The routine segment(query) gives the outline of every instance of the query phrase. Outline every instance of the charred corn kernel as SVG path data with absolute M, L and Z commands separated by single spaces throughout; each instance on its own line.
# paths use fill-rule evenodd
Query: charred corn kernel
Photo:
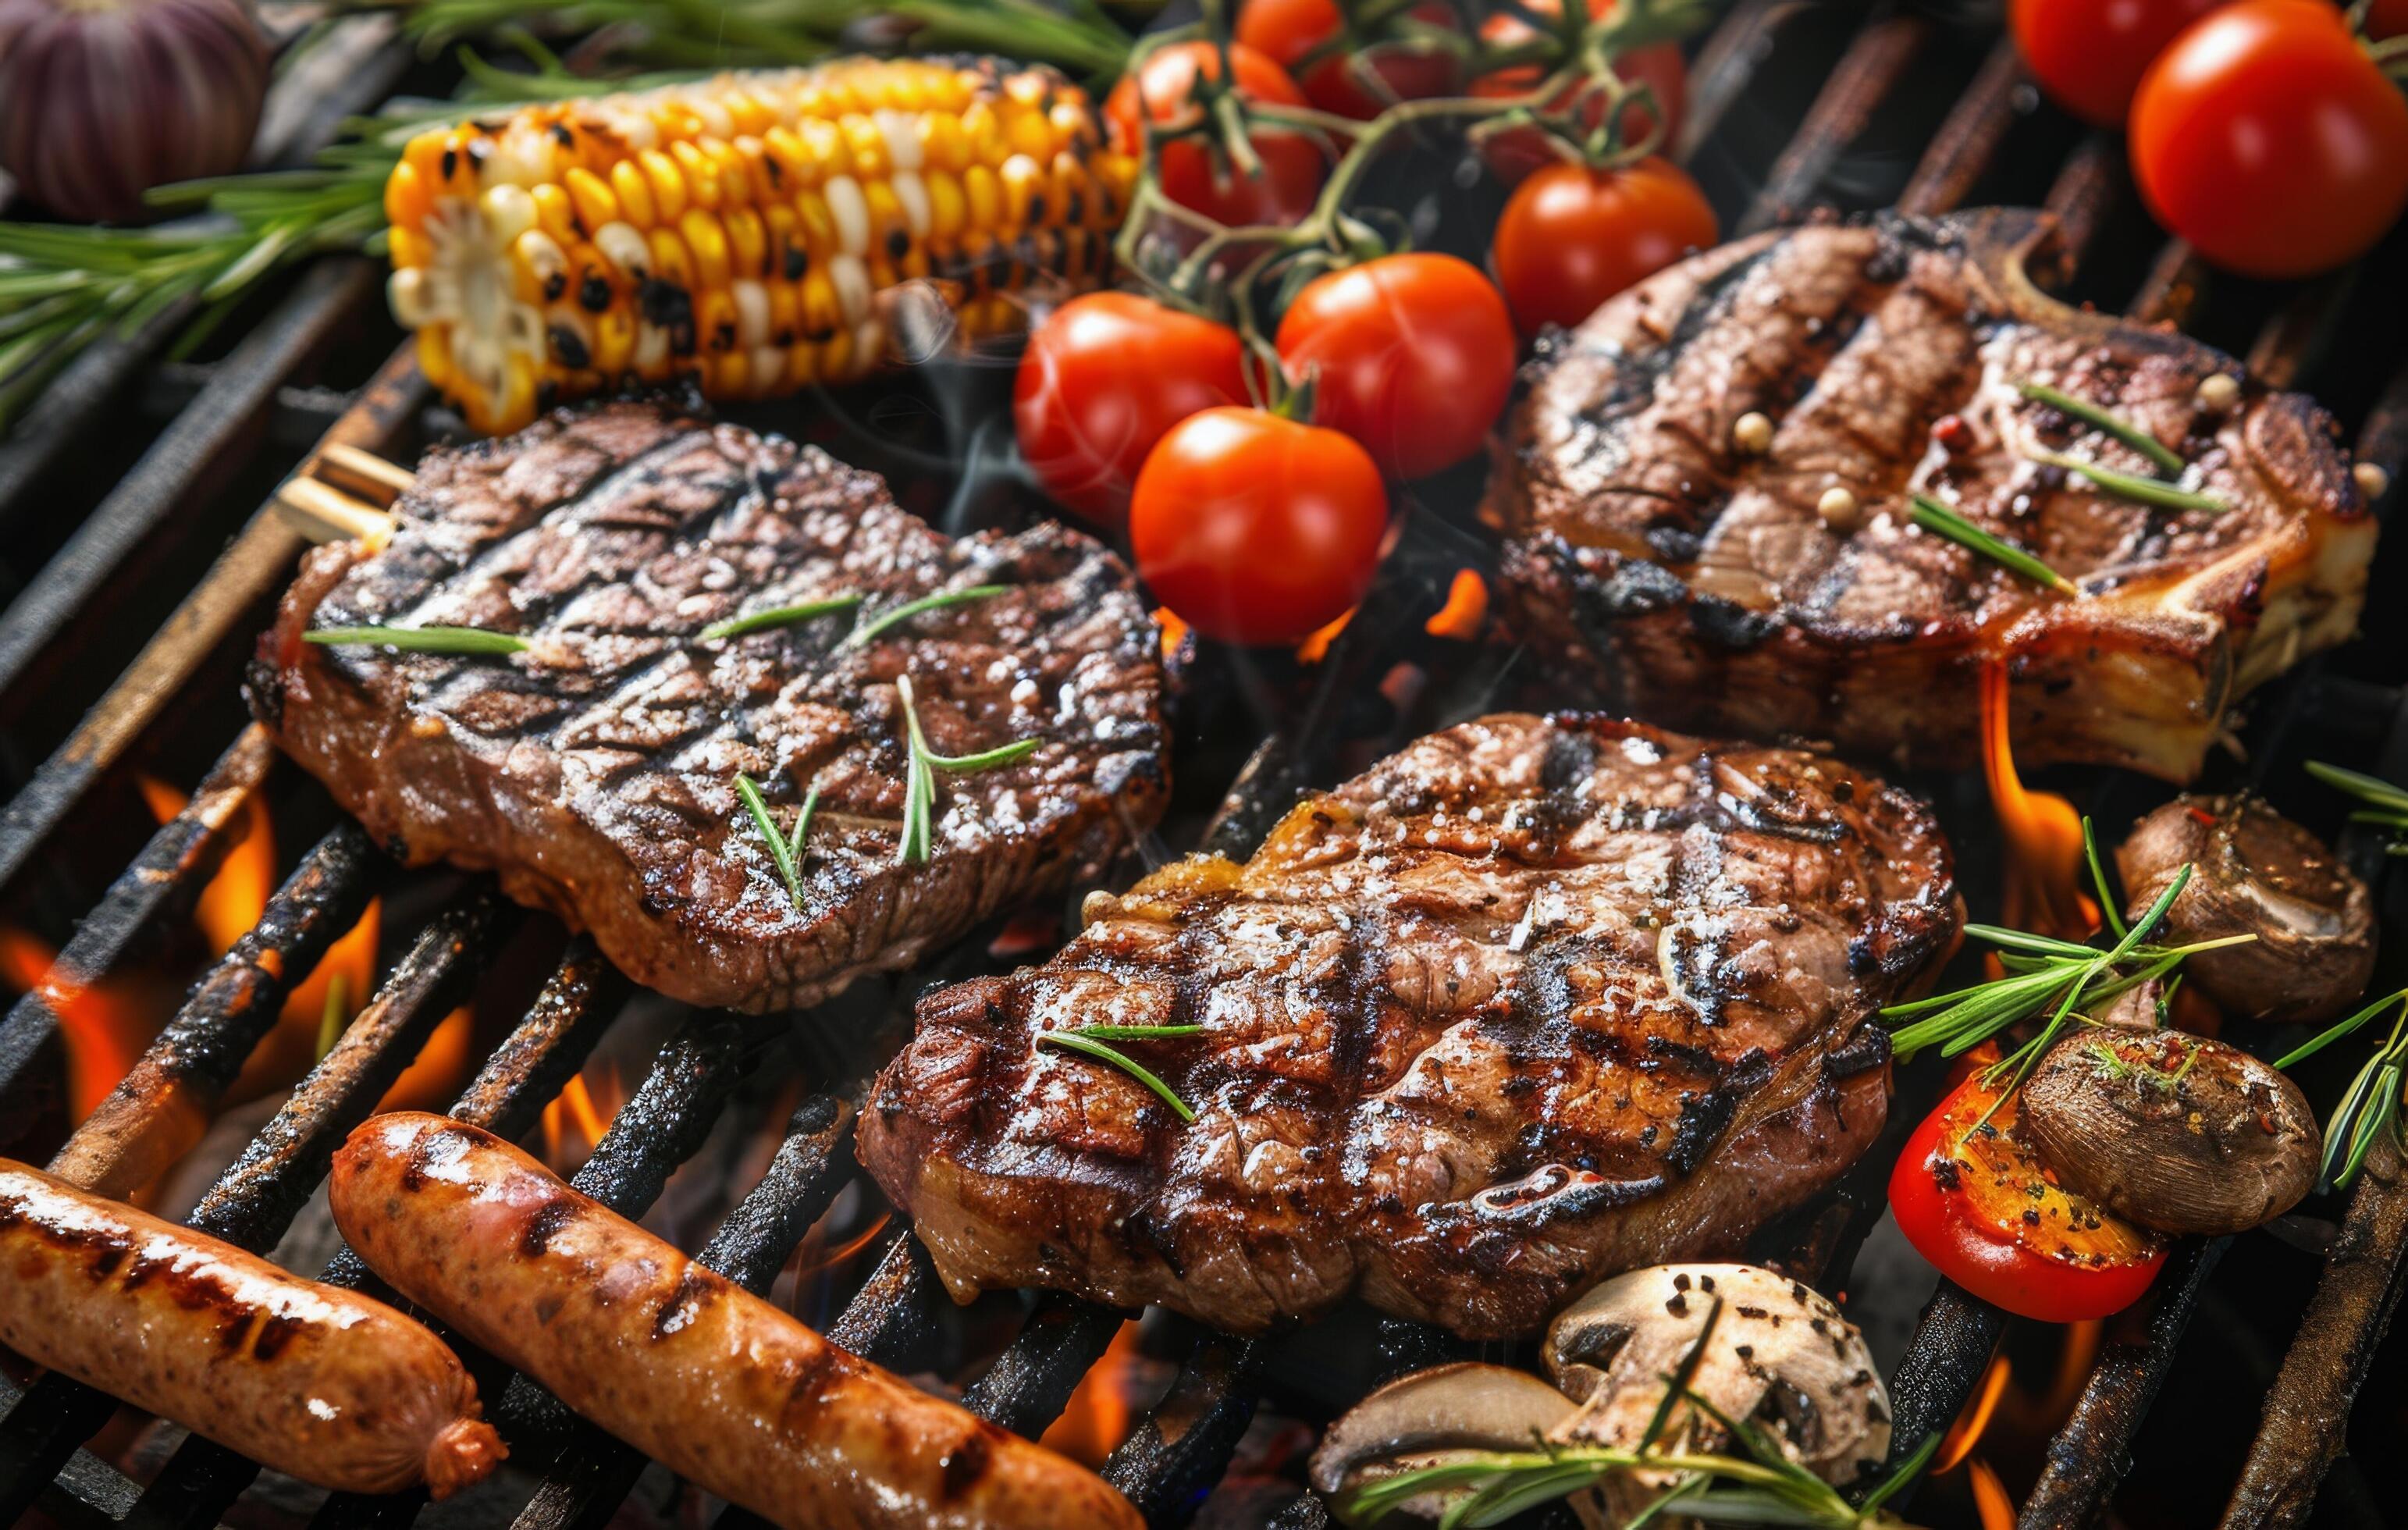
M 557 241 L 572 238 L 576 234 L 574 202 L 563 187 L 552 185 L 533 187 L 529 193 L 537 210 L 538 226 Z
M 657 222 L 657 210 L 652 187 L 645 174 L 635 160 L 622 160 L 609 168 L 609 183 L 622 218 L 639 231 L 649 229 Z
M 723 224 L 713 216 L 698 207 L 688 210 L 679 222 L 678 230 L 693 261 L 693 285 L 700 292 L 723 291 L 730 280 L 729 250 Z
M 635 375 L 654 382 L 690 374 L 710 393 L 734 398 L 862 375 L 890 355 L 888 286 L 933 277 L 914 313 L 939 301 L 976 307 L 961 332 L 1018 326 L 1017 284 L 1060 273 L 1084 284 L 1106 264 L 1109 233 L 1135 173 L 1125 157 L 1105 151 L 1094 104 L 1058 73 L 996 62 L 845 59 L 805 69 L 763 72 L 519 108 L 488 121 L 434 129 L 407 143 L 384 191 L 395 272 L 388 292 L 396 315 L 416 331 L 423 366 L 480 430 L 516 429 L 545 401 L 575 397 Z

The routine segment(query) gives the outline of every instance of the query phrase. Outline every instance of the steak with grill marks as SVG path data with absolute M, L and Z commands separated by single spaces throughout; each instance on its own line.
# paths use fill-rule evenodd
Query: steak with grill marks
M 1679 726 L 1822 741 L 1918 766 L 1963 767 L 1977 755 L 1978 670 L 1990 658 L 2011 660 L 2014 743 L 2022 760 L 2118 763 L 2182 782 L 2194 777 L 2230 702 L 2305 654 L 2353 634 L 2376 534 L 2329 417 L 2305 397 L 2244 382 L 2237 406 L 2220 413 L 2199 400 L 2203 378 L 2243 373 L 2235 360 L 2178 334 L 2067 307 L 2033 286 L 2026 264 L 2043 258 L 2053 225 L 2040 213 L 2001 210 L 1933 221 L 1898 217 L 1770 233 L 1691 258 L 1612 300 L 1577 330 L 1546 342 L 1511 416 L 1486 509 L 1508 537 L 1503 565 L 1525 636 L 1584 676 L 1598 701 Z M 2027 381 L 2056 388 L 2133 423 L 2185 460 L 2181 483 L 2230 508 L 2171 509 L 2136 502 L 2028 455 L 2038 448 L 2143 478 L 2157 470 L 2129 445 L 2018 390 Z M 1926 492 L 2081 586 L 2070 599 L 1910 522 L 1910 491 Z M 1742 450 L 1735 426 L 1752 411 L 1774 424 L 1769 450 Z M 1831 489 L 1848 490 L 1857 512 L 1828 525 L 1817 506 Z
M 311 552 L 251 670 L 251 703 L 285 748 L 384 844 L 407 861 L 494 869 L 509 894 L 592 930 L 604 951 L 634 979 L 689 1003 L 758 1009 L 812 1003 L 864 973 L 897 969 L 1000 908 L 1097 869 L 1159 817 L 1167 788 L 1157 634 L 1125 566 L 1095 541 L 1055 524 L 952 540 L 896 506 L 880 479 L 804 447 L 643 404 L 555 415 L 514 437 L 428 457 L 386 546 L 334 545 Z M 1035 751 L 995 769 L 939 775 L 927 864 L 896 865 L 907 763 L 897 679 L 909 673 L 930 749 L 955 756 L 1035 738 Z M 350 625 L 464 626 L 523 636 L 525 652 L 476 657 L 303 641 L 308 629 Z M 822 794 L 802 849 L 798 903 L 734 788 L 739 771 L 760 782 L 781 833 L 791 830 L 809 786 Z M 722 640 L 700 636 L 721 620 L 847 593 L 863 596 L 859 608 Z M 923 595 L 982 585 L 1003 592 L 913 615 L 855 647 L 847 634 Z
M 1433 736 L 1291 812 L 1246 864 L 1200 855 L 1153 873 L 1122 896 L 1090 895 L 1084 931 L 1046 965 L 945 988 L 921 1001 L 915 1038 L 877 1080 L 859 1128 L 861 1158 L 916 1229 L 953 1294 L 1034 1283 L 1122 1307 L 1159 1302 L 1233 1331 L 1322 1311 L 1355 1289 L 1379 1307 L 1483 1339 L 1534 1333 L 1563 1302 L 1601 1278 L 1636 1265 L 1723 1253 L 1839 1174 L 1879 1133 L 1888 1100 L 1888 1046 L 1873 1013 L 1937 971 L 1961 927 L 1948 850 L 1923 805 L 1849 766 L 1803 751 L 1708 743 L 1600 717 L 1498 715 Z M 1192 1124 L 1116 1065 L 1038 1041 L 1046 1031 L 1094 1025 L 1201 1027 L 1200 1033 L 1114 1042 L 1194 1108 Z

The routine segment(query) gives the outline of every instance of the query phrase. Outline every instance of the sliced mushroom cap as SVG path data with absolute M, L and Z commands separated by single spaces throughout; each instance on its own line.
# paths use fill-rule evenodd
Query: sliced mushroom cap
M 1764 1423 L 1799 1463 L 1834 1484 L 1848 1482 L 1886 1453 L 1890 1434 L 1889 1402 L 1860 1335 L 1830 1301 L 1803 1284 L 1760 1267 L 1731 1264 L 1657 1265 L 1607 1280 L 1558 1317 L 1549 1332 L 1543 1362 L 1565 1392 L 1582 1400 L 1582 1408 L 1557 1437 L 1636 1448 L 1663 1393 L 1662 1376 L 1673 1372 L 1696 1343 L 1718 1297 L 1722 1310 L 1690 1388 L 1727 1415 Z M 1703 1443 L 1722 1443 L 1713 1423 L 1683 1410 L 1673 1426 Z
M 1399 1472 L 1440 1464 L 1472 1451 L 1529 1451 L 1574 1412 L 1575 1402 L 1543 1380 L 1526 1372 L 1493 1365 L 1460 1363 L 1417 1372 L 1378 1389 L 1333 1423 L 1310 1461 L 1309 1483 L 1342 1513 L 1345 1493 Z M 1434 1493 L 1406 1501 L 1396 1512 L 1434 1521 L 1442 1513 L 1448 1494 Z
M 2319 1127 L 2304 1097 L 2286 1077 L 2250 1054 L 2215 1040 L 2170 1030 L 2143 1034 L 2103 1027 L 2060 1040 L 2042 1060 L 2021 1092 L 2017 1126 L 2062 1183 L 2137 1224 L 2177 1235 L 2224 1235 L 2258 1225 L 2291 1208 L 2314 1187 L 2323 1150 Z
M 2242 934 L 2256 935 L 2255 942 L 2200 954 L 2184 965 L 2189 981 L 2228 1010 L 2272 1022 L 2301 1022 L 2329 1018 L 2349 1008 L 2364 990 L 2375 964 L 2372 904 L 2369 889 L 2312 835 L 2252 796 L 2181 796 L 2141 821 L 2117 851 L 2118 865 L 2135 919 L 2156 902 L 2185 863 L 2195 867 L 2190 882 L 2168 912 L 2159 943 L 2176 944 Z

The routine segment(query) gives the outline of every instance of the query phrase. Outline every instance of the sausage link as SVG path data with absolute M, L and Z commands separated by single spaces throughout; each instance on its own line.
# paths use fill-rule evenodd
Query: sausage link
M 708 1490 L 796 1530 L 850 1530 L 853 1527 L 1098 1527 L 1136 1530 L 1142 1523 L 1128 1503 L 1095 1475 L 835 1347 L 797 1320 L 686 1258 L 680 1251 L 575 1191 L 518 1149 L 477 1128 L 423 1113 L 391 1113 L 365 1122 L 336 1156 L 330 1197 L 336 1220 L 351 1245 L 384 1280 L 491 1351 L 544 1383 L 570 1408 Z
M 474 1383 L 452 1351 L 423 1325 L 374 1299 L 298 1278 L 245 1251 L 88 1192 L 21 1164 L 0 1158 L 0 1345 L 299 1479 L 338 1491 L 383 1494 L 424 1482 L 438 1499 L 487 1477 L 506 1453 L 497 1434 L 480 1419 Z

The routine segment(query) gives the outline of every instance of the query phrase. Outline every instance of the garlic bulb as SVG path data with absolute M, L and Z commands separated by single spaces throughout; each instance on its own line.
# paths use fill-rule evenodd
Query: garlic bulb
M 245 0 L 0 0 L 0 164 L 17 179 L 26 198 L 51 213 L 74 220 L 132 220 L 143 213 L 142 193 L 152 186 L 233 171 L 242 164 L 256 129 L 269 75 L 269 52 Z

